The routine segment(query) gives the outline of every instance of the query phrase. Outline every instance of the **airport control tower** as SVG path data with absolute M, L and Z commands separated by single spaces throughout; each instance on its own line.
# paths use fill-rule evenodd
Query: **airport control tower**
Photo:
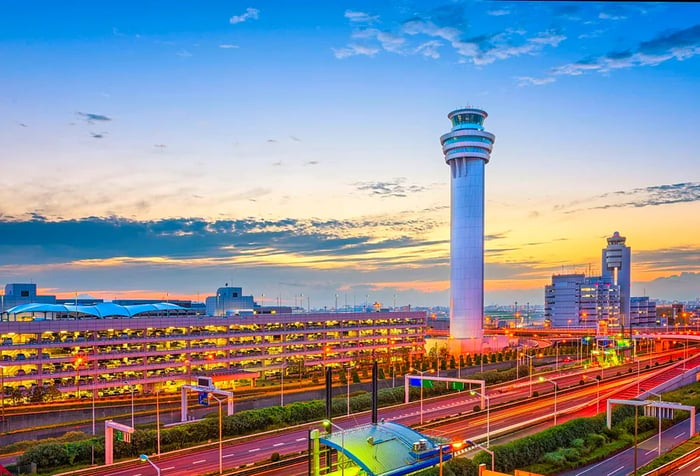
M 452 111 L 447 115 L 453 125 L 451 131 L 440 138 L 446 163 L 450 166 L 451 180 L 451 257 L 450 316 L 450 334 L 453 339 L 461 341 L 460 347 L 462 352 L 478 350 L 483 336 L 484 268 L 484 180 L 485 165 L 489 160 L 495 136 L 484 130 L 483 123 L 487 116 L 485 111 L 477 108 L 467 107 Z

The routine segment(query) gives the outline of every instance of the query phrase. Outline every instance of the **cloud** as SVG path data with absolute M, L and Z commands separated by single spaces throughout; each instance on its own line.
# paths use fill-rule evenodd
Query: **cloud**
M 80 116 L 85 120 L 90 123 L 97 122 L 104 122 L 111 121 L 112 119 L 106 115 L 91 113 L 78 112 L 76 113 Z
M 245 22 L 248 20 L 257 20 L 259 17 L 259 10 L 254 8 L 248 7 L 243 14 L 239 15 L 235 15 L 230 18 L 229 21 L 230 24 L 236 24 Z
M 615 15 L 608 13 L 604 12 L 600 12 L 602 13 L 599 13 L 598 18 L 606 20 L 611 20 L 616 21 L 620 20 L 624 20 L 628 17 L 621 15 Z
M 101 139 L 105 137 L 106 133 L 98 133 L 90 132 L 91 136 L 96 139 Z
M 590 197 L 586 199 L 554 206 L 554 209 L 569 214 L 581 211 L 580 205 L 584 203 L 590 205 L 585 209 L 592 210 L 615 208 L 638 208 L 700 201 L 700 182 L 688 182 L 684 183 L 668 184 L 657 185 L 626 190 L 621 190 Z
M 373 16 L 365 12 L 346 10 L 344 16 L 352 23 L 365 23 L 370 24 L 378 21 L 379 16 Z
M 165 144 L 154 144 L 153 147 L 158 148 L 167 148 L 167 145 Z
M 89 217 L 83 219 L 51 221 L 37 214 L 33 219 L 22 221 L 0 220 L 0 271 L 20 267 L 111 268 L 137 265 L 194 267 L 243 265 L 250 266 L 283 266 L 322 269 L 329 268 L 395 267 L 430 265 L 445 266 L 448 260 L 447 242 L 424 239 L 424 235 L 437 225 L 429 220 L 417 222 L 415 217 L 374 217 L 349 220 L 248 219 L 209 221 L 199 218 L 179 218 L 139 221 L 118 217 L 105 218 Z
M 305 165 L 317 165 L 321 162 L 314 160 L 309 161 L 305 162 Z
M 536 85 L 542 85 L 551 83 L 555 81 L 555 78 L 551 77 L 536 78 L 527 76 L 516 77 L 518 81 L 517 85 L 523 87 L 521 86 Z
M 700 24 L 684 29 L 663 33 L 648 41 L 642 42 L 635 48 L 622 51 L 613 51 L 601 56 L 584 59 L 557 67 L 550 72 L 554 75 L 568 75 L 575 76 L 594 71 L 602 73 L 608 73 L 614 70 L 643 66 L 655 66 L 673 59 L 683 61 L 700 54 Z
M 493 16 L 503 16 L 508 15 L 512 12 L 506 9 L 497 9 L 495 10 L 490 10 L 486 12 L 488 15 Z
M 295 136 L 289 136 L 292 141 L 297 142 L 301 142 L 303 141 L 299 138 Z
M 419 193 L 426 190 L 426 187 L 415 185 L 404 185 L 406 178 L 400 177 L 392 181 L 382 182 L 360 182 L 353 184 L 358 191 L 369 191 L 371 196 L 392 197 L 406 197 L 410 194 Z
M 379 52 L 379 48 L 375 47 L 371 47 L 354 44 L 349 44 L 348 46 L 340 49 L 332 48 L 333 51 L 336 58 L 343 59 L 348 57 L 360 55 L 369 56 L 373 56 Z
M 221 44 L 217 47 L 224 49 L 236 49 L 240 47 L 238 45 L 230 44 Z

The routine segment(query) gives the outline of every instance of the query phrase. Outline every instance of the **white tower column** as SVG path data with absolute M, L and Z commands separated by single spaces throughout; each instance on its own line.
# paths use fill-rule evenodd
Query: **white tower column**
M 485 165 L 489 160 L 495 136 L 483 129 L 483 121 L 488 116 L 484 110 L 473 108 L 463 108 L 451 112 L 448 116 L 452 123 L 452 131 L 440 137 L 445 159 L 451 170 L 451 244 L 450 335 L 456 339 L 477 339 L 480 344 L 483 333 L 484 277 L 484 179 Z

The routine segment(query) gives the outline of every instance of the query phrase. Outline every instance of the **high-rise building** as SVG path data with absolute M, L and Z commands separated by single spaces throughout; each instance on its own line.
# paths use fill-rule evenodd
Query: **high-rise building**
M 630 314 L 630 308 L 631 266 L 631 248 L 625 245 L 626 238 L 620 235 L 616 230 L 613 235 L 607 239 L 608 246 L 602 250 L 602 275 L 611 279 L 612 283 L 620 287 L 620 319 L 625 328 L 629 328 L 631 323 Z
M 545 286 L 545 320 L 552 327 L 596 327 L 601 320 L 613 323 L 617 323 L 620 299 L 619 286 L 613 284 L 609 278 L 600 276 L 587 277 L 583 274 L 552 275 L 552 284 Z
M 463 342 L 462 349 L 477 348 L 483 338 L 484 268 L 484 180 L 485 164 L 489 161 L 495 135 L 484 130 L 483 123 L 487 116 L 485 111 L 477 108 L 467 107 L 449 112 L 448 117 L 452 124 L 452 130 L 440 138 L 445 159 L 450 168 L 451 178 L 451 240 L 450 331 L 451 337 L 462 340 L 473 339 L 473 343 Z

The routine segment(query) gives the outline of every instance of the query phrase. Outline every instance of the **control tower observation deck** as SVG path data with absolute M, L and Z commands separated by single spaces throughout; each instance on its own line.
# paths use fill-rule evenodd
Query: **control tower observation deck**
M 480 345 L 483 334 L 484 272 L 484 177 L 485 165 L 489 160 L 495 138 L 494 134 L 484 131 L 483 123 L 487 116 L 485 111 L 477 108 L 467 107 L 452 111 L 447 115 L 453 125 L 451 131 L 440 138 L 446 163 L 450 166 L 451 178 L 451 254 L 450 258 L 451 272 L 450 299 L 450 335 L 455 339 L 474 339 L 472 343 L 464 342 L 461 348 L 465 350 Z

